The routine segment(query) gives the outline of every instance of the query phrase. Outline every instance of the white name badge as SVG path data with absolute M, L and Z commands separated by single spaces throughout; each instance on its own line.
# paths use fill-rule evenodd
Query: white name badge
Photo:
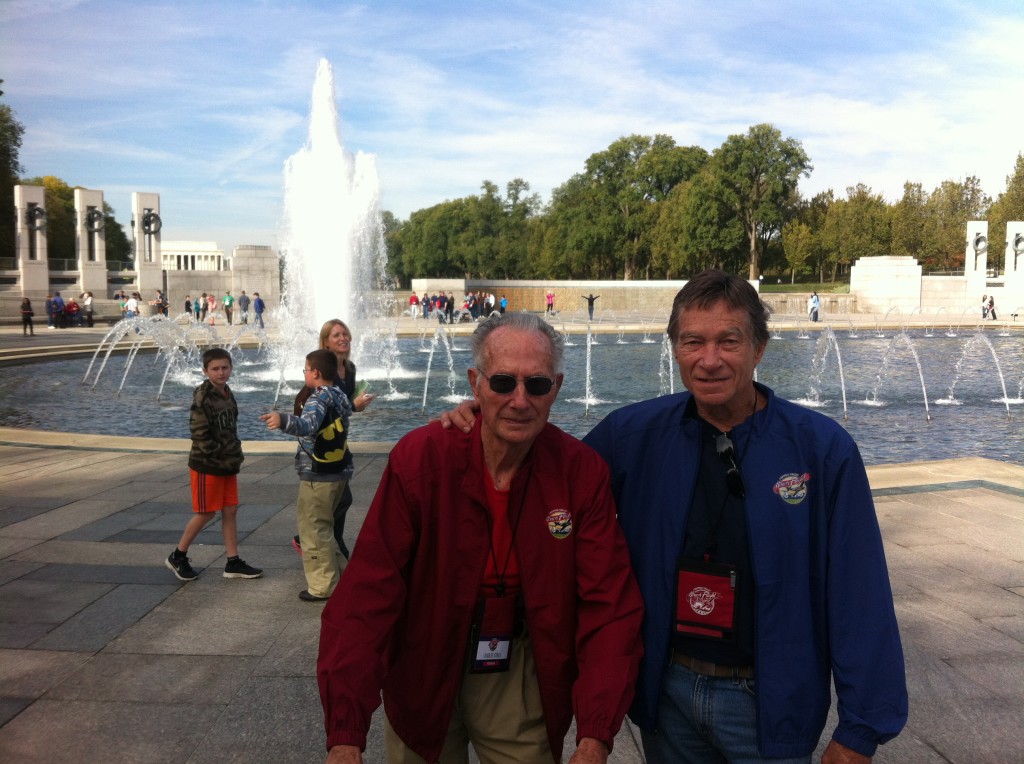
M 472 638 L 476 645 L 473 663 L 469 673 L 487 673 L 508 671 L 510 666 L 510 656 L 514 627 L 515 597 L 491 598 L 483 598 L 479 621 L 474 625 Z

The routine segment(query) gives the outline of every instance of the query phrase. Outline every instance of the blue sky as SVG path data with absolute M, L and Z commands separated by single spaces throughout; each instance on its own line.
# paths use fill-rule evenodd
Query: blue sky
M 666 133 L 682 144 L 713 150 L 729 136 L 766 121 L 802 143 L 816 169 L 800 186 L 804 196 L 863 183 L 895 202 L 908 179 L 932 190 L 943 181 L 977 175 L 989 196 L 999 195 L 1024 143 L 1024 6 L 1017 0 L 863 2 L 686 0 L 663 2 L 345 2 L 58 0 L 0 0 L 0 74 L 7 103 L 26 128 L 21 156 L 26 176 L 55 175 L 72 184 L 101 190 L 126 224 L 133 190 L 160 193 L 165 240 L 214 240 L 228 252 L 238 243 L 276 245 L 283 208 L 283 164 L 305 142 L 312 86 L 319 57 L 333 64 L 345 148 L 375 154 L 381 182 L 381 206 L 404 219 L 414 210 L 477 192 L 485 178 L 500 185 L 520 176 L 548 202 L 551 190 L 582 169 L 587 157 L 624 135 Z

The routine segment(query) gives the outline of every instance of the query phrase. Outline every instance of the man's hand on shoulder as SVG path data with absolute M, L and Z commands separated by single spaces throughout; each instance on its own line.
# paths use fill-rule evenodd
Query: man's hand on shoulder
M 361 764 L 362 760 L 360 748 L 358 746 L 342 745 L 331 747 L 327 759 L 327 764 Z
M 576 750 L 570 759 L 568 764 L 606 764 L 609 754 L 609 749 L 604 743 L 594 738 L 582 738 Z
M 873 757 L 866 756 L 838 743 L 834 738 L 830 742 L 822 756 L 821 760 L 822 764 L 870 764 Z
M 479 406 L 475 400 L 462 401 L 455 409 L 441 413 L 440 420 L 443 428 L 447 429 L 455 427 L 467 433 L 471 431 L 477 414 L 479 410 Z

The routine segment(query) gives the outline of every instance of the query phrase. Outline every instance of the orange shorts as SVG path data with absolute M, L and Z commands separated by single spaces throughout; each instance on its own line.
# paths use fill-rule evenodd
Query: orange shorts
M 221 476 L 205 474 L 190 469 L 190 476 L 193 513 L 205 513 L 221 511 L 226 507 L 238 506 L 238 492 L 237 475 Z

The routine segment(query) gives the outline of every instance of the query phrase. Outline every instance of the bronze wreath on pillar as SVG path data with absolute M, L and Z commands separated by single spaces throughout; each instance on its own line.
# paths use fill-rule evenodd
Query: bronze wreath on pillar
M 144 213 L 142 220 L 142 229 L 145 234 L 154 234 L 159 232 L 162 226 L 162 222 L 158 213 L 152 211 L 148 211 Z
M 104 230 L 105 222 L 105 217 L 103 212 L 97 209 L 89 210 L 85 218 L 85 226 L 88 231 L 93 232 L 99 232 Z
M 26 218 L 27 226 L 32 230 L 40 230 L 46 227 L 47 219 L 47 214 L 44 208 L 37 205 L 29 207 L 26 213 Z

